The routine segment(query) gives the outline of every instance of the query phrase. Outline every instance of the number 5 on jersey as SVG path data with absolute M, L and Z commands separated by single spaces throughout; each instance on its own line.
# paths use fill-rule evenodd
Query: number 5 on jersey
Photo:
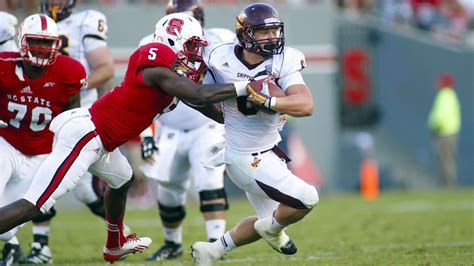
M 149 53 L 148 58 L 150 60 L 155 60 L 157 58 L 157 54 L 158 48 L 154 47 L 153 47 L 149 49 Z

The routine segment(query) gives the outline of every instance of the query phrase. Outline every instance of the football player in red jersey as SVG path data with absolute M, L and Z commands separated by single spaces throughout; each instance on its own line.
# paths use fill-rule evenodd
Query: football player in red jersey
M 0 52 L 0 120 L 6 121 L 6 128 L 0 128 L 0 199 L 1 206 L 19 199 L 28 189 L 36 171 L 52 149 L 53 133 L 48 130 L 51 120 L 63 111 L 78 107 L 80 99 L 80 91 L 85 86 L 86 76 L 85 70 L 79 62 L 66 56 L 58 55 L 60 44 L 57 27 L 53 20 L 44 15 L 33 15 L 25 19 L 20 29 L 19 38 L 21 48 L 20 52 Z M 21 254 L 19 244 L 15 234 L 19 227 L 18 226 L 8 232 L 0 235 L 0 239 L 7 242 L 4 247 L 2 260 L 6 262 L 11 260 L 16 263 Z
M 198 21 L 189 15 L 177 13 L 164 16 L 156 25 L 158 34 L 164 30 L 169 33 L 168 39 L 155 35 L 156 42 L 139 47 L 130 57 L 128 67 L 123 83 L 95 102 L 90 109 L 78 108 L 67 111 L 56 117 L 52 122 L 50 128 L 56 135 L 57 141 L 52 152 L 36 172 L 30 188 L 22 198 L 0 209 L 0 234 L 20 224 L 30 220 L 36 216 L 49 210 L 64 194 L 75 186 L 83 174 L 88 170 L 105 180 L 109 185 L 105 193 L 105 202 L 107 226 L 107 241 L 103 251 L 105 261 L 114 262 L 131 253 L 143 251 L 151 244 L 151 239 L 146 237 L 139 238 L 134 235 L 124 236 L 122 230 L 127 191 L 132 181 L 132 170 L 126 159 L 117 148 L 125 142 L 138 135 L 146 128 L 161 114 L 173 110 L 178 101 L 176 97 L 195 106 L 210 104 L 244 95 L 251 89 L 247 81 L 239 81 L 234 83 L 201 85 L 193 81 L 202 75 L 202 55 L 206 46 L 202 29 Z

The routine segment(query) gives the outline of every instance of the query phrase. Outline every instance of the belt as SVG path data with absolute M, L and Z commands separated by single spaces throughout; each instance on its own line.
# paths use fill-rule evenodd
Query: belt
M 276 147 L 277 147 L 276 144 L 275 146 L 269 149 L 263 151 L 257 152 L 251 154 L 252 156 L 256 156 L 260 154 L 266 153 L 266 152 L 270 151 Z
M 257 155 L 265 153 L 269 151 L 273 151 L 276 155 L 287 163 L 289 163 L 291 160 L 285 153 L 283 150 L 276 145 L 275 146 L 269 149 L 263 151 L 257 152 L 250 154 L 253 156 L 257 156 Z

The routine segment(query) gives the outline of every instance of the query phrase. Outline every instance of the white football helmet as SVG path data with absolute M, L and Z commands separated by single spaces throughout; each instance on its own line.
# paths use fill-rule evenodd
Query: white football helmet
M 20 52 L 25 61 L 33 65 L 41 67 L 52 65 L 56 60 L 61 44 L 58 33 L 58 29 L 54 20 L 47 16 L 42 14 L 35 14 L 26 18 L 20 26 L 19 34 Z
M 203 30 L 199 22 L 193 17 L 187 14 L 181 13 L 174 13 L 165 16 L 158 21 L 155 27 L 154 41 L 163 43 L 170 47 L 177 55 L 181 65 L 181 69 L 187 77 L 197 80 L 202 63 L 204 51 L 208 43 L 204 40 Z

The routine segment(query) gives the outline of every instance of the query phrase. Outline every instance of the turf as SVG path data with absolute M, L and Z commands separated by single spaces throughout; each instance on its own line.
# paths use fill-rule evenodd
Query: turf
M 226 256 L 225 260 L 219 261 L 216 265 L 472 265 L 474 261 L 474 189 L 458 189 L 454 190 L 408 191 L 386 192 L 373 202 L 366 202 L 356 194 L 321 195 L 320 205 L 301 222 L 290 227 L 287 232 L 297 244 L 299 250 L 295 256 L 286 256 L 275 253 L 262 239 L 256 243 L 239 248 Z M 101 250 L 105 240 L 104 224 L 84 208 L 70 210 L 62 209 L 53 223 L 50 242 L 54 258 L 54 263 L 58 265 L 104 265 L 101 255 Z M 126 211 L 126 221 L 137 234 L 153 237 L 154 242 L 149 250 L 142 254 L 132 255 L 125 260 L 113 265 L 156 265 L 156 262 L 145 262 L 145 257 L 157 249 L 163 241 L 161 229 L 156 209 Z M 184 237 L 185 253 L 182 258 L 164 263 L 161 265 L 192 265 L 192 260 L 189 254 L 189 247 L 194 241 L 206 239 L 204 224 L 195 203 L 188 205 L 188 211 L 184 226 Z M 231 210 L 227 213 L 228 227 L 232 226 L 242 217 L 252 215 L 254 211 L 246 200 L 232 198 L 230 202 Z M 25 252 L 31 239 L 30 226 L 28 225 L 18 233 Z

